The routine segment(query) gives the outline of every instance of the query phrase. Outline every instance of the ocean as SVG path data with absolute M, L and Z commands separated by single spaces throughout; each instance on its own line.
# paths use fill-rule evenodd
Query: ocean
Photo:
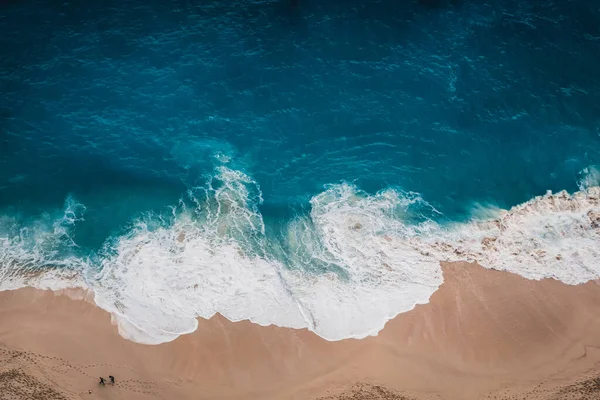
M 115 316 L 121 335 L 144 344 L 163 343 L 196 329 L 197 319 L 220 313 L 231 320 L 309 329 L 326 339 L 360 338 L 377 333 L 391 317 L 424 303 L 444 281 L 439 261 L 477 261 L 484 267 L 511 271 L 530 279 L 551 277 L 572 285 L 600 277 L 600 4 L 589 0 L 480 2 L 465 0 L 306 0 L 48 1 L 17 0 L 0 3 L 0 289 L 28 286 L 47 288 L 83 287 L 95 291 L 97 304 Z

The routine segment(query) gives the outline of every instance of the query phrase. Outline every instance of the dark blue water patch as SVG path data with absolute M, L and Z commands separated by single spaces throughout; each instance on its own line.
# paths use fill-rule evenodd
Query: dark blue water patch
M 226 157 L 230 168 L 242 170 L 259 183 L 264 199 L 262 214 L 275 231 L 277 224 L 308 208 L 308 201 L 330 183 L 350 182 L 372 194 L 389 186 L 418 192 L 448 219 L 465 219 L 474 203 L 512 206 L 549 190 L 576 190 L 579 170 L 600 162 L 600 76 L 597 67 L 600 50 L 600 10 L 594 2 L 578 0 L 569 2 L 372 1 L 342 0 L 172 2 L 38 2 L 25 0 L 2 5 L 0 23 L 0 206 L 21 208 L 33 216 L 43 210 L 59 207 L 69 193 L 88 206 L 86 221 L 76 231 L 83 242 L 94 246 L 142 213 L 177 203 L 188 187 L 202 185 Z

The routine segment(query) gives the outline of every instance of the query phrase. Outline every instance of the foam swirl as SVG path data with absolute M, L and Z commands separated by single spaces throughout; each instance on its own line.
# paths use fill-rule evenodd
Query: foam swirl
M 197 328 L 197 317 L 209 318 L 218 312 L 233 321 L 248 319 L 258 324 L 310 329 L 326 339 L 360 338 L 377 333 L 390 318 L 428 300 L 442 282 L 441 261 L 475 261 L 485 267 L 506 270 L 531 279 L 554 278 L 569 284 L 576 284 L 600 277 L 600 187 L 587 185 L 575 193 L 549 193 L 507 210 L 479 210 L 478 215 L 488 216 L 463 223 L 440 224 L 421 216 L 436 213 L 418 194 L 389 189 L 371 196 L 349 184 L 332 185 L 311 199 L 311 211 L 288 222 L 280 238 L 268 237 L 260 210 L 262 195 L 259 186 L 246 174 L 221 165 L 206 186 L 190 189 L 187 196 L 166 215 L 149 215 L 137 221 L 127 233 L 108 241 L 101 252 L 90 257 L 62 256 L 65 247 L 76 246 L 69 230 L 82 218 L 85 207 L 68 198 L 61 216 L 36 222 L 32 227 L 16 229 L 18 222 L 5 220 L 0 241 L 1 282 L 4 289 L 25 285 L 56 288 L 87 285 L 95 291 L 97 304 L 112 313 L 123 336 L 142 343 L 154 344 L 172 340 Z

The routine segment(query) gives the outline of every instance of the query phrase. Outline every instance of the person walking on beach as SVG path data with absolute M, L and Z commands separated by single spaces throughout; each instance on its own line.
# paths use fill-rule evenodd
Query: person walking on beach
M 99 384 L 103 386 L 105 386 L 105 379 L 102 377 L 100 377 L 100 379 Z
M 115 384 L 115 380 L 114 376 L 110 375 L 109 374 L 109 378 L 111 385 L 114 385 Z

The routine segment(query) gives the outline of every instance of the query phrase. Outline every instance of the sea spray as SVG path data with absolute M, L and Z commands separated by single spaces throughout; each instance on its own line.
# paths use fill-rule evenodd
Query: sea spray
M 479 208 L 476 218 L 466 222 L 441 223 L 427 217 L 439 213 L 418 194 L 390 188 L 371 195 L 348 183 L 332 184 L 310 200 L 310 211 L 289 220 L 280 239 L 267 236 L 260 208 L 263 199 L 259 184 L 243 172 L 220 166 L 204 186 L 190 188 L 186 197 L 163 214 L 149 213 L 135 221 L 127 232 L 108 240 L 101 251 L 89 257 L 78 257 L 63 250 L 76 245 L 70 229 L 82 218 L 85 207 L 71 198 L 67 199 L 62 215 L 39 222 L 12 238 L 7 231 L 2 239 L 3 289 L 27 285 L 46 288 L 87 286 L 94 291 L 97 304 L 112 314 L 123 336 L 140 343 L 155 344 L 165 342 L 196 329 L 198 317 L 209 318 L 218 312 L 233 321 L 247 319 L 261 325 L 273 324 L 293 328 L 307 328 L 326 339 L 360 338 L 377 333 L 389 319 L 427 301 L 443 282 L 440 261 L 475 261 L 485 267 L 510 271 L 530 279 L 555 278 L 569 284 L 576 284 L 600 277 L 598 262 L 600 243 L 600 188 L 591 185 L 573 194 L 565 192 L 549 193 L 507 210 L 491 207 L 490 213 Z

